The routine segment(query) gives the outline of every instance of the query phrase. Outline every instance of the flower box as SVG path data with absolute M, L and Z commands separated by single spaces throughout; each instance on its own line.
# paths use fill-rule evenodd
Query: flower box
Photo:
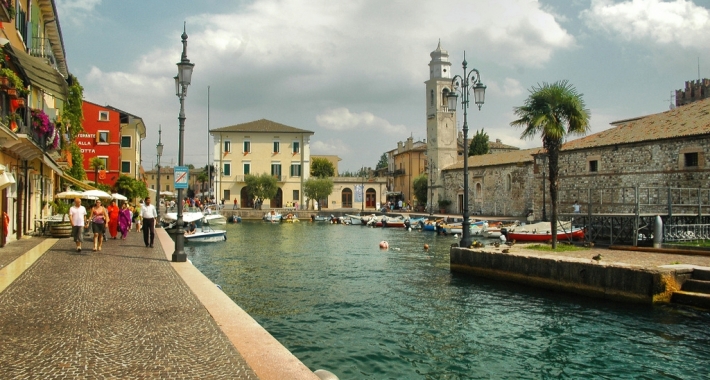
M 10 88 L 6 89 L 7 94 L 11 97 L 16 97 L 17 95 L 17 90 L 14 88 Z

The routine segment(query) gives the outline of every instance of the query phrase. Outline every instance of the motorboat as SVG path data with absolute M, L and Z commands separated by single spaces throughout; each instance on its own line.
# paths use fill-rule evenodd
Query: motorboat
M 183 222 L 189 226 L 191 225 L 194 229 L 190 232 L 192 228 L 188 227 L 185 234 L 185 240 L 189 242 L 213 242 L 226 241 L 226 230 L 215 230 L 201 222 L 201 227 L 197 228 L 197 223 L 203 221 L 204 215 L 200 212 L 187 212 L 182 215 Z M 166 213 L 164 219 L 169 223 L 173 225 L 177 222 L 177 213 Z
M 549 222 L 540 222 L 540 223 L 518 226 L 514 226 L 509 229 L 504 228 L 502 232 L 506 237 L 507 240 L 542 242 L 546 242 L 552 240 L 551 225 Z M 580 227 L 572 227 L 570 222 L 561 222 L 557 229 L 557 240 L 582 240 L 585 236 L 584 228 Z
M 330 221 L 330 217 L 319 215 L 313 215 L 315 214 L 311 215 L 311 221 L 314 222 L 326 222 Z
M 281 219 L 282 222 L 287 223 L 293 223 L 300 222 L 300 221 L 297 216 L 291 213 L 290 213 Z
M 282 220 L 282 214 L 272 210 L 264 215 L 263 220 L 265 221 L 274 223 L 279 222 Z
M 404 228 L 405 226 L 405 221 L 402 216 L 394 217 L 386 217 L 382 218 L 381 225 L 384 228 Z
M 347 214 L 342 217 L 342 218 L 345 224 L 354 225 L 361 225 L 363 224 L 361 215 L 351 215 Z
M 205 207 L 203 212 L 204 216 L 204 223 L 211 225 L 223 225 L 227 223 L 227 218 L 217 212 L 217 210 L 212 207 Z

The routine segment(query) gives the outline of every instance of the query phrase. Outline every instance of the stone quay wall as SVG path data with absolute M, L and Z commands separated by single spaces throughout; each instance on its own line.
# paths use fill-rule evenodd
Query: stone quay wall
M 679 290 L 687 274 L 674 269 L 635 267 L 597 263 L 591 260 L 557 256 L 553 257 L 545 257 L 523 253 L 504 253 L 483 249 L 469 249 L 452 247 L 450 251 L 450 271 L 494 279 L 499 279 L 554 290 L 619 301 L 648 304 L 669 302 L 673 291 Z

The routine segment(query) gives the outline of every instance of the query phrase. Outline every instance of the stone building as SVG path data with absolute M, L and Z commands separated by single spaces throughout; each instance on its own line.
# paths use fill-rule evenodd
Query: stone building
M 678 107 L 697 101 L 705 99 L 710 97 L 710 79 L 701 79 L 703 80 L 691 81 L 685 81 L 685 89 L 675 91 L 676 106 Z
M 569 214 L 576 199 L 582 206 L 582 213 L 587 213 L 590 202 L 595 205 L 594 213 L 634 213 L 628 205 L 634 197 L 634 187 L 645 187 L 649 193 L 643 195 L 645 202 L 665 204 L 669 188 L 699 189 L 690 196 L 699 198 L 704 193 L 700 190 L 710 188 L 710 168 L 707 163 L 710 152 L 710 99 L 704 99 L 661 113 L 614 122 L 613 128 L 565 143 L 559 155 L 559 183 L 558 212 Z M 501 215 L 523 217 L 533 210 L 535 219 L 542 219 L 544 210 L 551 210 L 549 190 L 547 155 L 542 148 L 469 157 L 469 196 L 470 212 L 486 215 Z M 448 212 L 462 213 L 463 193 L 462 161 L 443 169 L 444 197 L 452 202 Z M 628 206 L 621 207 L 618 201 L 625 198 Z M 679 200 L 676 208 L 681 209 L 685 200 Z

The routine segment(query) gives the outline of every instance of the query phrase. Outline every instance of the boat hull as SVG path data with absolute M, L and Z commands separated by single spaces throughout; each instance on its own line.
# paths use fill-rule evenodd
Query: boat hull
M 191 235 L 186 235 L 185 240 L 189 242 L 201 243 L 226 241 L 226 231 L 206 231 L 204 232 L 197 232 Z
M 525 241 L 538 242 L 544 242 L 548 241 L 552 239 L 552 234 L 550 233 L 517 232 L 508 232 L 506 235 L 507 240 Z M 557 234 L 557 240 L 566 240 L 570 239 L 577 240 L 581 240 L 585 238 L 584 229 L 578 228 L 566 233 L 562 232 Z

